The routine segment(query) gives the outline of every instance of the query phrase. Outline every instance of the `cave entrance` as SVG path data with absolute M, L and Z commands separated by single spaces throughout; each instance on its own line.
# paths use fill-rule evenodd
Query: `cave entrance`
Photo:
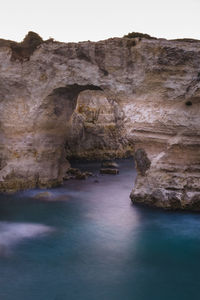
M 48 100 L 53 104 L 54 108 L 54 113 L 58 118 L 64 111 L 65 113 L 65 118 L 68 122 L 76 106 L 79 93 L 85 90 L 98 90 L 102 91 L 103 90 L 99 87 L 94 85 L 85 85 L 71 84 L 73 85 L 68 85 L 64 87 L 61 87 L 54 89 L 52 93 L 48 96 Z
M 52 159 L 51 168 L 58 171 L 58 177 L 61 179 L 63 175 L 66 160 L 75 158 L 91 160 L 103 159 L 111 159 L 131 155 L 132 153 L 128 154 L 131 150 L 123 131 L 124 115 L 123 111 L 116 99 L 111 99 L 109 95 L 101 87 L 94 85 L 85 85 L 73 84 L 56 88 L 44 99 L 42 104 L 39 109 L 37 119 L 38 125 L 43 129 L 45 136 L 45 149 L 47 146 L 48 157 Z
M 56 89 L 53 93 L 56 105 L 60 105 L 60 102 L 64 101 L 66 109 L 67 106 L 66 119 L 66 142 L 65 146 L 67 159 L 72 159 L 77 158 L 94 160 L 99 159 L 112 158 L 122 156 L 123 148 L 125 148 L 126 140 L 122 133 L 123 125 L 123 119 L 124 115 L 122 109 L 118 103 L 113 99 L 100 87 L 93 85 L 79 85 L 76 84 L 62 88 Z M 61 108 L 55 108 L 55 110 L 59 112 Z

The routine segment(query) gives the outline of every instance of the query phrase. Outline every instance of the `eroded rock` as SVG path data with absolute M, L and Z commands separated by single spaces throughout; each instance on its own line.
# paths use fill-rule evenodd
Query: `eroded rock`
M 111 168 L 118 169 L 119 167 L 119 166 L 116 162 L 112 161 L 106 161 L 102 162 L 102 166 L 101 164 L 102 168 Z
M 94 174 L 91 173 L 93 172 L 85 171 L 87 172 L 82 172 L 80 169 L 76 168 L 69 168 L 66 173 L 64 177 L 63 178 L 64 180 L 75 179 L 86 179 Z
M 200 186 L 200 70 L 200 40 L 178 40 L 152 39 L 145 35 L 137 36 L 133 35 L 127 37 L 110 39 L 98 42 L 62 43 L 51 40 L 45 41 L 36 38 L 37 42 L 32 44 L 32 37 L 19 45 L 18 57 L 13 58 L 12 42 L 0 40 L 0 191 L 7 191 L 38 187 L 46 187 L 61 184 L 69 166 L 65 156 L 72 157 L 111 159 L 132 154 L 136 150 L 136 160 L 138 175 L 134 189 L 131 196 L 134 202 L 142 202 L 150 205 L 168 208 L 200 210 L 199 202 Z
M 136 163 L 136 167 L 140 175 L 145 176 L 146 171 L 150 168 L 151 163 L 147 156 L 146 152 L 142 149 L 139 149 L 135 152 L 134 157 Z
M 101 174 L 108 174 L 115 175 L 119 174 L 119 170 L 115 168 L 101 168 L 100 171 Z

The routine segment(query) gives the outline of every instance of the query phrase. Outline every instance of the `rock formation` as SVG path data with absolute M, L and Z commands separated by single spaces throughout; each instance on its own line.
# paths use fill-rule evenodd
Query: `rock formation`
M 132 201 L 160 207 L 200 210 L 200 58 L 200 41 L 187 39 L 170 41 L 152 38 L 147 35 L 132 34 L 122 38 L 114 38 L 98 42 L 62 43 L 51 40 L 43 41 L 37 34 L 29 33 L 22 43 L 0 40 L 0 182 L 0 192 L 27 188 L 51 186 L 61 183 L 68 166 L 67 157 L 102 158 L 122 157 L 134 152 L 138 171 L 138 175 L 134 189 L 131 194 Z

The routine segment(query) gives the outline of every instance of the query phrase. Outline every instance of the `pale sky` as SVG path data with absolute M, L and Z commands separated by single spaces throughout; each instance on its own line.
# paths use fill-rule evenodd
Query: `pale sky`
M 72 41 L 82 41 L 87 40 L 96 41 L 106 39 L 112 37 L 120 37 L 132 31 L 138 32 L 147 33 L 153 36 L 167 38 L 179 38 L 188 37 L 200 39 L 200 0 L 101 0 L 30 0 L 0 0 L 0 38 L 2 38 L 20 41 L 24 38 L 28 31 L 34 31 L 40 34 L 41 37 L 45 39 L 52 37 L 56 40 L 65 42 Z

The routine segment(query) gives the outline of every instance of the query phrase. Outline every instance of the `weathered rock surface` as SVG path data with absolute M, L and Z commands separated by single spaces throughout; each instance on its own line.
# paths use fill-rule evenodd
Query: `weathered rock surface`
M 103 161 L 101 165 L 100 173 L 103 174 L 110 174 L 115 175 L 119 174 L 119 166 L 115 161 L 109 160 L 105 160 L 107 161 Z
M 0 40 L 0 191 L 14 190 L 27 188 L 51 186 L 61 183 L 68 167 L 66 156 L 106 159 L 129 154 L 135 149 L 138 176 L 135 187 L 131 194 L 132 202 L 140 202 L 160 207 L 200 210 L 200 64 L 200 41 L 190 40 L 177 40 L 151 39 L 135 35 L 123 38 L 115 38 L 100 42 L 62 43 L 49 40 L 45 42 L 30 33 L 21 44 Z
M 100 171 L 101 174 L 106 174 L 115 175 L 119 174 L 119 170 L 115 168 L 101 168 Z
M 82 179 L 80 180 L 86 179 L 91 176 L 93 176 L 93 173 L 89 172 L 90 171 L 83 172 L 79 169 L 75 168 L 69 168 L 66 173 L 66 174 L 63 178 L 64 180 L 75 179 Z
M 122 107 L 120 107 L 114 97 L 109 99 L 109 95 L 110 91 L 107 91 L 107 96 L 105 91 L 99 90 L 86 90 L 81 92 L 78 96 L 75 109 L 68 125 L 68 134 L 66 150 L 67 150 L 67 157 L 76 157 L 90 159 L 100 159 L 125 156 L 130 154 L 131 148 L 126 137 L 122 135 L 124 131 L 123 124 L 124 115 Z
M 112 168 L 116 169 L 120 167 L 119 166 L 115 161 L 109 160 L 105 160 L 107 161 L 103 161 L 101 165 L 102 168 Z

